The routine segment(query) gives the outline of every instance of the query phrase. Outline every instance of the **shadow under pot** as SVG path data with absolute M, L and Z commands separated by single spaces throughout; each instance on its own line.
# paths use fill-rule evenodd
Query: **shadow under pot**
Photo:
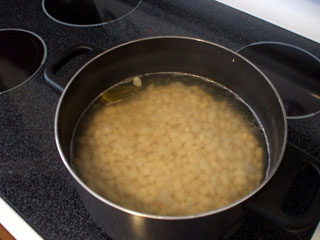
M 85 206 L 99 227 L 114 239 L 218 239 L 223 237 L 241 221 L 246 213 L 246 206 L 264 187 L 274 177 L 281 163 L 286 147 L 287 128 L 286 115 L 281 99 L 268 79 L 252 64 L 236 53 L 224 47 L 203 40 L 184 37 L 155 37 L 129 42 L 104 51 L 91 46 L 83 45 L 76 46 L 56 58 L 47 68 L 45 72 L 45 79 L 53 88 L 62 93 L 56 112 L 55 125 L 56 144 L 62 160 L 75 182 L 79 193 Z M 221 208 L 194 215 L 180 216 L 163 216 L 148 214 L 131 210 L 104 198 L 86 185 L 73 168 L 71 152 L 74 130 L 79 120 L 88 107 L 101 93 L 124 80 L 134 76 L 143 75 L 147 73 L 164 73 L 162 72 L 185 73 L 212 79 L 240 96 L 256 115 L 264 129 L 266 141 L 268 142 L 268 164 L 263 181 L 251 192 L 237 201 Z M 64 63 L 75 56 L 84 53 L 88 56 L 82 60 L 77 67 L 64 76 L 58 77 L 56 73 Z

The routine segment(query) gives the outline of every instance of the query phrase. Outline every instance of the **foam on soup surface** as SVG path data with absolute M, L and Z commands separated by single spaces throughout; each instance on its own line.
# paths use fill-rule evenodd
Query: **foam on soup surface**
M 218 85 L 198 77 L 184 74 L 171 74 L 151 74 L 127 80 L 124 85 L 120 85 L 106 92 L 85 112 L 78 125 L 73 144 L 73 164 L 81 179 L 92 189 L 107 200 L 129 209 L 148 214 L 172 216 L 194 215 L 224 207 L 240 199 L 252 191 L 260 184 L 264 177 L 267 155 L 264 135 L 253 114 L 243 102 L 239 101 L 234 94 Z M 133 94 L 126 94 L 128 87 L 142 89 Z M 122 99 L 113 98 L 117 88 L 121 88 L 119 96 L 127 95 Z

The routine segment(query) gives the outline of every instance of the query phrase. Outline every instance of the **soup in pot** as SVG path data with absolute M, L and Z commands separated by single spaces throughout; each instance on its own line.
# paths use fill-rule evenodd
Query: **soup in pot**
M 268 154 L 266 141 L 263 130 L 254 114 L 242 100 L 229 90 L 211 80 L 192 75 L 177 73 L 156 73 L 133 77 L 106 91 L 94 101 L 80 119 L 74 134 L 72 154 L 73 166 L 81 179 L 93 190 L 104 198 L 123 207 L 143 213 L 166 216 L 182 216 L 199 214 L 224 207 L 242 198 L 257 188 L 265 176 Z

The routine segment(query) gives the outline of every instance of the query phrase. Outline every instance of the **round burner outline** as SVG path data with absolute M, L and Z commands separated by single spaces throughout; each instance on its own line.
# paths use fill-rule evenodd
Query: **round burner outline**
M 304 59 L 308 58 L 312 63 L 317 65 L 316 69 L 320 69 L 320 58 L 319 58 L 313 54 L 306 50 L 300 47 L 290 44 L 282 42 L 272 41 L 262 41 L 260 42 L 255 42 L 242 47 L 240 49 L 236 50 L 237 53 L 246 58 L 261 70 L 267 77 L 273 85 L 275 89 L 279 92 L 279 95 L 284 102 L 284 100 L 282 94 L 278 89 L 275 83 L 274 82 L 272 77 L 268 77 L 270 73 L 265 69 L 265 66 L 263 67 L 256 63 L 256 59 L 252 60 L 252 58 L 247 56 L 251 49 L 251 53 L 254 53 L 254 49 L 253 51 L 252 48 L 257 47 L 268 47 L 266 46 L 284 47 L 290 50 L 292 50 L 299 54 L 303 55 Z M 317 110 L 310 111 L 304 114 L 299 115 L 287 115 L 287 119 L 303 119 L 311 117 L 319 113 L 320 113 L 320 104 Z M 318 80 L 317 86 L 319 89 L 320 85 L 320 79 L 315 79 Z M 244 51 L 247 51 L 246 54 L 243 54 Z M 283 51 L 286 49 L 280 49 Z M 316 97 L 314 98 L 318 99 L 320 98 Z M 261 48 L 260 51 L 264 48 Z M 316 75 L 316 73 L 313 74 Z M 271 56 L 266 56 L 269 57 Z M 319 93 L 320 95 L 320 90 Z
M 47 0 L 42 0 L 42 9 L 47 16 L 49 18 L 53 21 L 59 24 L 60 24 L 71 27 L 81 27 L 79 28 L 95 27 L 105 25 L 111 23 L 112 23 L 128 16 L 134 12 L 140 5 L 142 2 L 142 0 L 139 0 L 139 1 L 135 7 L 125 14 L 113 20 L 99 23 L 89 24 L 77 24 L 64 22 L 52 16 L 47 10 L 45 6 L 45 1 Z
M 43 48 L 43 55 L 41 61 L 35 71 L 33 71 L 33 73 L 25 79 L 19 83 L 3 91 L 0 91 L 0 96 L 3 94 L 7 93 L 20 87 L 26 83 L 34 77 L 39 71 L 44 64 L 47 58 L 47 46 L 45 42 L 42 37 L 39 36 L 39 35 L 32 31 L 24 29 L 18 28 L 2 28 L 4 29 L 0 29 L 0 32 L 10 31 L 21 32 L 27 33 L 33 36 L 40 41 L 41 45 Z

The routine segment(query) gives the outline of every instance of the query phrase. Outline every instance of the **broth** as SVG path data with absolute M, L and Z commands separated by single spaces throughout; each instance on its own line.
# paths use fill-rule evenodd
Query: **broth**
M 101 94 L 90 106 L 80 119 L 74 134 L 72 153 L 73 166 L 81 179 L 92 189 L 107 200 L 129 209 L 148 214 L 171 216 L 193 215 L 214 210 L 228 205 L 242 198 L 258 187 L 263 179 L 266 170 L 268 153 L 264 133 L 255 115 L 240 98 L 224 87 L 210 80 L 187 74 L 177 73 L 153 73 L 128 79 Z

